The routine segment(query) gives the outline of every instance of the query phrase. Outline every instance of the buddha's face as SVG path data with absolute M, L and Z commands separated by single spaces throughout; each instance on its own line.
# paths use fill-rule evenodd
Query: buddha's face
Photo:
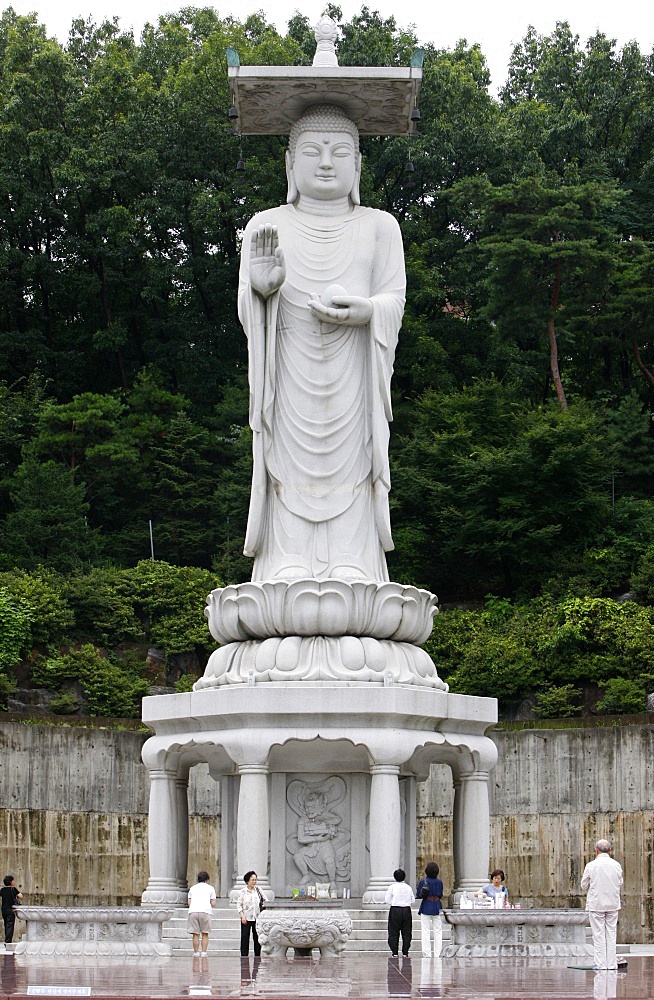
M 348 196 L 353 188 L 357 168 L 355 147 L 353 137 L 345 132 L 330 132 L 308 131 L 300 134 L 297 143 L 293 163 L 293 169 L 296 187 L 300 195 L 318 200 L 332 200 Z

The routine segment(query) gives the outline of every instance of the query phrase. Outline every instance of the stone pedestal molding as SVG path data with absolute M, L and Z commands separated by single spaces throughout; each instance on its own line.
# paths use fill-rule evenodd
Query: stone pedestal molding
M 440 679 L 433 661 L 419 645 L 429 637 L 436 612 L 436 596 L 422 589 L 387 582 L 302 579 L 291 581 L 252 582 L 214 590 L 208 597 L 205 611 L 213 637 L 222 644 L 210 657 L 203 677 L 196 682 L 195 691 L 233 683 L 333 681 L 386 684 L 391 683 L 415 684 L 447 691 L 447 684 Z
M 17 911 L 18 918 L 26 921 L 26 937 L 15 945 L 15 954 L 31 957 L 78 957 L 97 956 L 146 958 L 172 955 L 172 945 L 162 941 L 162 924 L 172 916 L 173 910 L 169 908 L 115 907 L 51 907 L 21 906 Z

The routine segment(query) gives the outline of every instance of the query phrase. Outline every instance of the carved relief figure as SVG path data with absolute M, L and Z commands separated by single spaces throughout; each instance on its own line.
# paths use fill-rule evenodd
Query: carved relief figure
M 389 580 L 384 552 L 393 549 L 388 504 L 390 482 L 388 456 L 391 375 L 405 297 L 404 257 L 399 227 L 392 215 L 359 205 L 360 153 L 356 126 L 335 106 L 312 107 L 292 128 L 287 156 L 288 204 L 255 215 L 245 230 L 240 268 L 239 315 L 249 341 L 250 421 L 253 432 L 254 471 L 245 553 L 255 558 L 252 580 L 314 578 Z
M 316 880 L 329 880 L 331 888 L 335 889 L 337 880 L 349 880 L 350 860 L 350 842 L 349 831 L 341 828 L 342 818 L 333 808 L 345 799 L 348 790 L 342 777 L 333 776 L 317 785 L 298 780 L 291 782 L 288 787 L 287 798 L 289 804 L 298 817 L 296 833 L 288 838 L 287 847 L 300 874 L 300 886 Z

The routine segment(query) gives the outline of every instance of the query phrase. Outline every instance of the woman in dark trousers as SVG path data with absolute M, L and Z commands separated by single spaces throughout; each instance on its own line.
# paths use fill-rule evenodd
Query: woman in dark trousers
M 15 915 L 13 907 L 18 904 L 23 897 L 14 883 L 14 878 L 11 874 L 4 877 L 3 886 L 0 890 L 0 895 L 2 902 L 1 908 L 4 925 L 5 937 L 5 943 L 11 943 L 13 939 L 14 928 L 15 924 Z
M 240 952 L 241 956 L 247 956 L 249 952 L 249 944 L 250 932 L 252 936 L 255 956 L 260 956 L 261 948 L 256 929 L 256 920 L 261 910 L 262 896 L 260 892 L 256 887 L 257 877 L 255 871 L 247 871 L 244 876 L 245 888 L 240 892 L 237 902 L 237 908 L 241 922 L 241 937 Z

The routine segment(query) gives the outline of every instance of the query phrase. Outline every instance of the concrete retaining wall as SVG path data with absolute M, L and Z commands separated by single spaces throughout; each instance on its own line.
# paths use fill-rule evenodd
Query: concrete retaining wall
M 654 725 L 584 729 L 534 730 L 495 733 L 500 758 L 491 780 L 491 865 L 504 868 L 513 898 L 531 906 L 583 906 L 578 884 L 585 860 L 591 860 L 594 841 L 603 836 L 611 838 L 626 874 L 619 940 L 646 943 L 654 942 L 653 890 L 654 886 Z M 0 737 L 0 869 L 13 873 L 31 904 L 135 904 L 147 882 L 147 840 L 148 778 L 139 756 L 146 733 L 31 725 L 3 721 Z M 418 787 L 418 855 L 421 866 L 432 858 L 438 861 L 447 892 L 452 887 L 451 842 L 452 789 L 449 768 L 434 767 L 429 781 Z M 190 785 L 189 873 L 193 878 L 198 868 L 207 868 L 217 882 L 220 851 L 220 812 L 218 787 L 202 764 L 192 770 Z

